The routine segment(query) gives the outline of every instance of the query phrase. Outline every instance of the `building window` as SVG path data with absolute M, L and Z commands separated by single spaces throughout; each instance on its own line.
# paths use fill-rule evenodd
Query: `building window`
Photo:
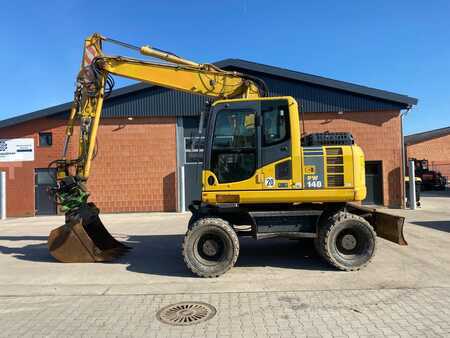
M 203 137 L 185 137 L 185 163 L 189 164 L 190 163 L 202 163 L 203 161 L 203 155 L 205 138 Z
M 39 146 L 42 147 L 50 147 L 52 144 L 52 133 L 50 132 L 40 132 L 39 135 Z

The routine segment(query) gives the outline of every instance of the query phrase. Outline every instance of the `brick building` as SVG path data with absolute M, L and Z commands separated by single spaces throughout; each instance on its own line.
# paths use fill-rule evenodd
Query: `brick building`
M 198 152 L 192 152 L 189 146 L 197 128 L 200 113 L 204 108 L 205 98 L 146 84 L 140 83 L 115 90 L 105 102 L 98 138 L 99 154 L 93 163 L 89 186 L 93 200 L 105 212 L 175 211 L 181 209 L 193 199 L 198 199 L 200 189 L 199 178 L 200 168 Z M 215 64 L 225 69 L 235 70 L 262 78 L 267 84 L 272 96 L 290 95 L 296 98 L 305 121 L 305 132 L 349 131 L 366 154 L 366 173 L 368 192 L 367 203 L 401 208 L 404 194 L 403 179 L 403 141 L 401 112 L 417 104 L 417 99 L 398 94 L 289 70 L 236 59 L 228 59 Z M 70 103 L 60 105 L 0 121 L 0 139 L 31 138 L 35 140 L 35 160 L 28 162 L 0 162 L 0 170 L 7 170 L 7 212 L 9 216 L 20 216 L 57 213 L 56 207 L 44 191 L 52 181 L 48 178 L 54 174 L 47 166 L 50 161 L 59 158 L 62 151 L 63 135 Z M 71 154 L 76 155 L 76 142 L 72 142 Z M 185 173 L 185 181 L 179 180 L 182 166 Z
M 450 127 L 441 128 L 433 130 L 409 135 L 405 137 L 405 144 L 408 158 L 415 158 L 419 160 L 426 159 L 429 163 L 430 169 L 440 171 L 442 175 L 450 178 Z

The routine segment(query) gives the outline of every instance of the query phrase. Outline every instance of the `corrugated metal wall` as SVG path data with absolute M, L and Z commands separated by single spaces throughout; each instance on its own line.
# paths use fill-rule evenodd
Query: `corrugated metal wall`
M 295 81 L 259 73 L 247 71 L 247 74 L 257 76 L 265 81 L 268 86 L 272 96 L 293 96 L 298 102 L 303 112 L 318 112 L 358 111 L 365 112 L 375 111 L 398 110 L 405 109 L 405 105 L 403 104 L 367 96 L 299 81 Z M 198 116 L 203 109 L 208 98 L 204 96 L 195 95 L 159 87 L 150 87 L 106 100 L 103 109 L 103 118 L 138 116 Z M 59 118 L 67 116 L 67 112 L 55 116 Z M 239 68 L 228 68 L 235 70 Z
M 404 108 L 404 105 L 367 96 L 361 95 L 321 86 L 319 86 L 308 83 L 278 78 L 271 76 L 265 76 L 255 73 L 249 75 L 254 75 L 263 79 L 266 83 L 272 96 L 280 96 L 287 95 L 295 98 L 304 112 L 327 112 L 350 111 L 360 111 L 364 112 L 382 110 L 399 110 Z
M 304 112 L 322 112 L 355 111 L 399 110 L 405 108 L 402 104 L 375 98 L 302 82 L 289 80 L 259 73 L 252 73 L 252 75 L 260 77 L 267 83 L 271 95 L 276 96 L 290 95 L 296 98 Z M 122 96 L 106 100 L 104 108 L 104 117 L 147 116 L 196 116 L 203 109 L 207 97 L 199 96 L 157 87 L 152 87 Z
M 159 87 L 153 87 L 136 92 L 114 98 L 105 101 L 103 112 L 103 117 L 150 116 L 195 116 L 199 114 L 204 107 L 207 98 L 200 96 L 163 88 Z

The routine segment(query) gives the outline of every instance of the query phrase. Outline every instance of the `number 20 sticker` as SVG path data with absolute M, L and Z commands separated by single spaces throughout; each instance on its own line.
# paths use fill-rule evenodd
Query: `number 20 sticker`
M 272 177 L 269 177 L 265 178 L 265 186 L 268 187 L 274 187 L 275 185 L 275 179 Z

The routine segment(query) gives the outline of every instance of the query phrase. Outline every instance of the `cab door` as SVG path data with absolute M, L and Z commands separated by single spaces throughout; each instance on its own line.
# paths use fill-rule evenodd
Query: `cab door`
M 260 164 L 263 174 L 263 190 L 280 189 L 290 189 L 292 186 L 292 161 L 291 154 L 292 148 L 290 131 L 289 110 L 288 102 L 285 98 L 278 100 L 265 100 L 261 101 L 260 118 L 261 123 L 259 123 L 260 129 L 259 149 L 261 162 Z
M 244 100 L 242 101 L 230 101 L 217 103 L 213 108 L 213 112 L 208 122 L 207 153 L 205 160 L 205 169 L 203 173 L 203 191 L 238 191 L 261 190 L 262 185 L 260 168 L 261 154 L 259 150 L 260 130 L 259 122 L 260 110 L 260 100 Z

